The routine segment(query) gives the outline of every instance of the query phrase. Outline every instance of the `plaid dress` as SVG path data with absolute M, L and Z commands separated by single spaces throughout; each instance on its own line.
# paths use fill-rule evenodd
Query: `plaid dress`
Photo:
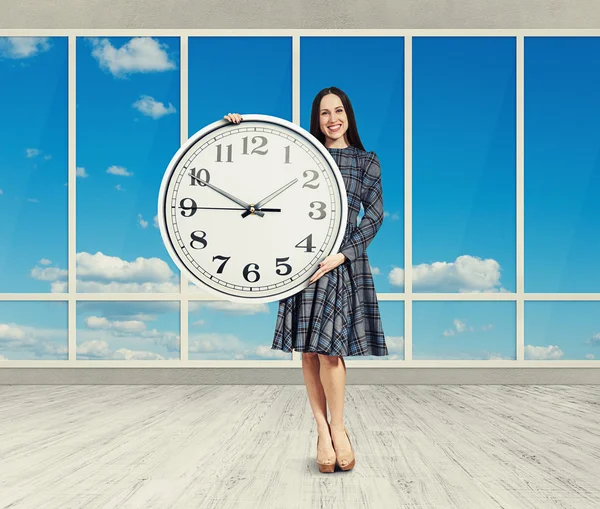
M 285 351 L 314 352 L 331 356 L 388 355 L 375 288 L 366 249 L 382 224 L 384 215 L 380 163 L 376 154 L 350 146 L 345 148 L 327 148 L 340 169 L 346 189 L 348 202 L 348 218 L 344 236 L 339 251 L 346 256 L 346 261 L 321 277 L 302 291 L 280 300 L 273 341 L 271 348 Z M 364 214 L 358 226 L 357 219 L 362 202 Z

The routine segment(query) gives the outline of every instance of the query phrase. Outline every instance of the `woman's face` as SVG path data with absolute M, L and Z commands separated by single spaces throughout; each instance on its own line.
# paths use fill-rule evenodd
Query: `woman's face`
M 336 94 L 327 94 L 321 99 L 319 115 L 320 121 L 320 128 L 326 138 L 325 142 L 326 146 L 336 146 L 343 147 L 348 146 L 346 133 L 348 128 L 348 121 L 346 113 L 341 100 Z

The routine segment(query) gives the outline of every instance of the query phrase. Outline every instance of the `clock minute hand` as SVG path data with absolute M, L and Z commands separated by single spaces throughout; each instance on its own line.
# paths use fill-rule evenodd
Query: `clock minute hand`
M 261 200 L 254 205 L 255 209 L 258 209 L 267 203 L 280 194 L 285 190 L 298 181 L 298 177 L 294 179 L 282 187 Z M 242 215 L 242 217 L 245 217 L 251 213 L 247 209 Z M 254 212 L 257 213 L 259 212 Z
M 249 215 L 251 213 L 250 211 L 251 205 L 238 198 L 215 186 L 209 182 L 202 179 L 196 175 L 189 173 L 189 175 L 197 181 L 202 183 L 208 186 L 221 194 L 231 200 L 245 208 Z M 253 212 L 262 217 L 265 213 L 258 211 Z

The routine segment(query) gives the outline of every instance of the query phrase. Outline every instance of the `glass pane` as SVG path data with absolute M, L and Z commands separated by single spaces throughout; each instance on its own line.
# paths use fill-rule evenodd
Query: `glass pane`
M 189 136 L 230 113 L 272 115 L 292 122 L 292 39 L 288 37 L 189 37 Z M 207 293 L 192 280 L 188 290 L 192 293 Z
M 548 301 L 532 302 L 525 302 L 525 341 L 524 356 L 525 360 L 595 360 L 599 357 L 596 351 L 600 340 L 600 328 L 598 318 L 600 314 L 600 302 L 584 302 L 578 301 L 564 302 L 554 302 Z
M 271 348 L 278 308 L 278 303 L 259 304 L 233 303 L 225 301 L 189 301 L 189 330 L 188 339 L 190 360 L 288 360 L 292 359 L 292 354 Z
M 0 41 L 0 80 L 2 91 L 0 97 L 0 200 L 0 292 L 67 292 L 68 244 L 68 42 L 66 37 L 39 38 L 35 37 L 2 37 Z
M 302 37 L 300 55 L 301 127 L 310 131 L 310 116 L 313 99 L 320 90 L 329 86 L 336 86 L 347 94 L 354 110 L 359 136 L 366 151 L 375 151 L 380 160 L 384 207 L 384 222 L 367 249 L 375 286 L 377 292 L 403 292 L 404 280 L 404 64 L 404 39 L 400 37 Z M 332 59 L 327 55 L 345 55 L 353 61 L 348 64 L 343 60 Z M 361 62 L 368 62 L 362 70 L 357 70 Z M 361 209 L 358 222 L 364 213 Z
M 413 292 L 516 292 L 515 260 L 516 252 L 516 74 L 515 39 L 507 37 L 416 37 L 413 41 Z
M 97 301 L 77 302 L 77 360 L 129 360 L 133 361 L 148 360 L 180 360 L 180 315 L 179 302 Z
M 14 302 L 2 301 L 0 305 L 0 360 L 68 360 L 68 354 L 68 309 L 67 302 L 58 302 L 22 301 Z
M 516 360 L 516 302 L 490 301 L 485 302 L 463 301 L 415 301 L 413 305 L 413 360 Z
M 158 194 L 164 173 L 173 155 L 180 146 L 180 112 L 179 38 L 117 37 L 113 38 L 77 38 L 77 292 L 179 292 L 179 271 L 172 262 L 163 243 L 157 223 Z
M 525 178 L 525 291 L 530 292 L 600 292 L 600 271 L 597 266 L 597 254 L 600 248 L 600 160 L 598 156 L 600 135 L 600 93 L 600 64 L 597 57 L 600 47 L 600 37 L 533 37 L 525 39 Z

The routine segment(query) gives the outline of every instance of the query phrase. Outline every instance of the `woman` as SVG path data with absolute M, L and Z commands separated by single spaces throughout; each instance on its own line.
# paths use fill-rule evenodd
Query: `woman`
M 310 285 L 302 291 L 280 301 L 272 348 L 289 352 L 293 349 L 302 352 L 302 368 L 308 396 L 317 427 L 317 462 L 320 472 L 333 472 L 337 463 L 342 470 L 351 470 L 355 464 L 355 455 L 343 419 L 346 368 L 343 356 L 369 355 L 388 356 L 377 299 L 366 249 L 383 222 L 383 203 L 380 164 L 376 154 L 365 150 L 359 137 L 352 105 L 346 94 L 335 86 L 320 91 L 313 100 L 311 115 L 310 132 L 326 147 L 340 169 L 346 189 L 348 201 L 348 218 L 344 236 L 339 252 L 326 257 L 310 280 Z M 243 120 L 239 113 L 225 115 L 226 120 L 237 123 Z M 365 214 L 357 227 L 357 218 L 362 203 Z M 327 404 L 331 415 L 331 423 L 327 422 Z

